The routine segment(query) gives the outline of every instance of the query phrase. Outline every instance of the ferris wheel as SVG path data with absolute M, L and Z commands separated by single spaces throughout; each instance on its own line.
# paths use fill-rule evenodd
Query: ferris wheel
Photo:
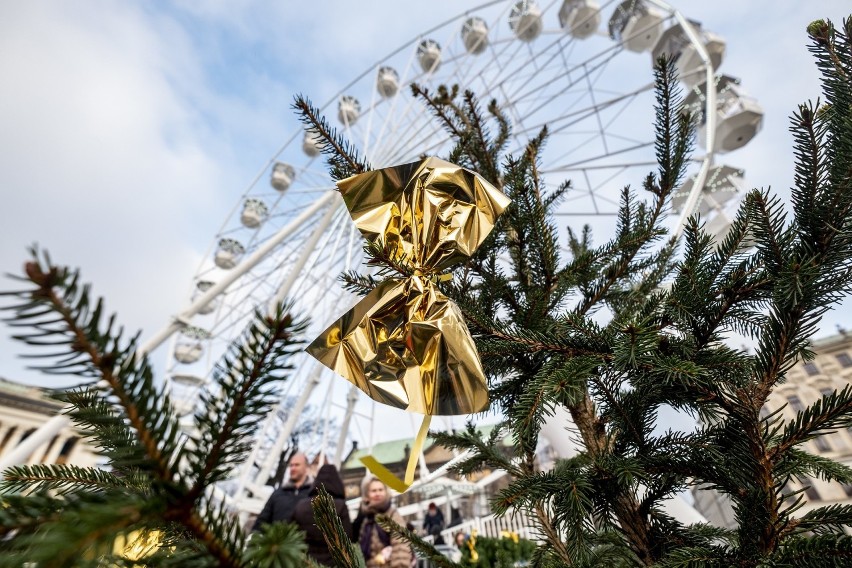
M 728 226 L 727 208 L 736 202 L 744 173 L 737 168 L 716 163 L 716 157 L 745 145 L 760 129 L 763 111 L 741 88 L 737 78 L 715 76 L 725 51 L 725 41 L 661 1 L 511 0 L 486 3 L 417 36 L 361 73 L 320 109 L 377 168 L 414 161 L 422 155 L 443 155 L 450 149 L 450 137 L 410 91 L 413 82 L 434 91 L 438 85 L 459 85 L 474 92 L 484 104 L 494 98 L 512 122 L 510 152 L 516 153 L 547 124 L 551 136 L 542 155 L 542 174 L 551 187 L 571 178 L 573 184 L 559 212 L 561 224 L 607 226 L 617 213 L 621 188 L 642 178 L 654 165 L 652 60 L 663 53 L 674 54 L 689 105 L 701 116 L 699 151 L 690 176 L 671 203 L 682 218 L 698 210 L 709 220 L 707 229 L 721 236 Z M 175 397 L 188 413 L 217 358 L 244 328 L 256 309 L 265 309 L 286 297 L 294 303 L 294 312 L 311 316 L 310 340 L 358 300 L 343 289 L 338 277 L 342 271 L 362 268 L 362 241 L 327 173 L 314 135 L 298 126 L 243 193 L 213 239 L 209 253 L 195 275 L 191 305 L 147 345 L 170 340 L 168 372 Z M 409 419 L 402 411 L 379 409 L 393 419 L 377 420 L 374 402 L 307 356 L 300 356 L 281 394 L 290 406 L 286 422 L 272 416 L 241 474 L 239 489 L 261 486 L 275 466 L 283 443 L 308 404 L 323 418 L 334 417 L 340 436 L 321 428 L 313 441 L 328 458 L 339 462 L 352 440 L 368 447 L 378 437 L 408 435 Z

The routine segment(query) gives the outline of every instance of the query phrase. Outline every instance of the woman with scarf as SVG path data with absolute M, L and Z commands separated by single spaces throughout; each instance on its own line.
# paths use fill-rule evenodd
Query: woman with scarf
M 387 516 L 401 526 L 405 525 L 404 521 L 396 508 L 392 506 L 386 485 L 381 481 L 375 478 L 371 478 L 366 483 L 362 494 L 364 498 L 359 515 L 361 522 L 358 537 L 360 547 L 366 561 L 367 568 L 375 568 L 381 566 L 385 568 L 410 568 L 412 555 L 409 545 L 403 540 L 396 537 L 391 537 L 376 521 L 376 515 L 382 515 Z

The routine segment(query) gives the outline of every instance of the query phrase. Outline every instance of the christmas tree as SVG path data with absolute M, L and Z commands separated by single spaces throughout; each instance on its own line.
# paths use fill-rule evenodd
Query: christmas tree
M 788 218 L 780 201 L 766 190 L 748 193 L 725 238 L 715 243 L 696 216 L 685 227 L 681 251 L 662 225 L 671 195 L 680 183 L 691 147 L 693 117 L 683 110 L 671 64 L 661 60 L 656 69 L 656 152 L 659 168 L 644 179 L 639 192 L 624 188 L 615 236 L 595 246 L 589 228 L 569 233 L 570 258 L 563 259 L 553 212 L 570 183 L 548 190 L 538 170 L 538 155 L 548 138 L 545 127 L 518 156 L 505 156 L 510 122 L 493 101 L 484 112 L 474 93 L 453 88 L 413 91 L 455 138 L 448 160 L 480 173 L 514 200 L 498 222 L 496 233 L 441 289 L 461 306 L 489 376 L 491 395 L 505 419 L 485 440 L 471 427 L 463 433 L 434 433 L 440 445 L 473 453 L 454 468 L 461 475 L 485 468 L 509 471 L 514 481 L 492 503 L 498 514 L 521 509 L 535 520 L 543 541 L 533 564 L 579 566 L 847 565 L 852 557 L 852 541 L 845 534 L 852 507 L 828 506 L 795 516 L 803 492 L 785 490 L 789 481 L 810 476 L 849 484 L 852 469 L 802 450 L 803 442 L 852 424 L 852 386 L 827 396 L 787 423 L 776 413 L 765 417 L 760 410 L 792 365 L 811 356 L 807 346 L 823 314 L 850 290 L 852 178 L 852 20 L 841 31 L 821 21 L 807 28 L 823 82 L 824 102 L 802 104 L 792 118 L 796 155 L 792 215 Z M 697 484 L 712 488 L 732 499 L 739 528 L 727 531 L 707 524 L 685 525 L 665 512 L 664 500 Z M 570 413 L 582 451 L 544 473 L 537 468 L 536 454 L 542 423 L 560 407 Z M 327 138 L 333 174 L 341 178 L 367 169 L 305 101 L 297 103 L 307 124 Z M 695 432 L 658 432 L 658 411 L 666 404 L 700 419 Z M 372 248 L 372 262 L 392 274 L 407 272 L 387 251 Z M 756 344 L 754 354 L 731 348 L 724 339 L 732 333 L 748 336 Z M 520 455 L 511 461 L 495 449 L 498 435 L 512 437 Z M 377 280 L 351 273 L 344 278 L 351 290 L 366 293 Z
M 726 238 L 715 243 L 695 217 L 688 222 L 680 244 L 667 236 L 664 221 L 672 194 L 681 182 L 692 142 L 694 118 L 682 108 L 672 64 L 662 59 L 656 67 L 656 170 L 641 181 L 640 191 L 624 188 L 615 235 L 595 246 L 589 229 L 568 233 L 569 258 L 563 258 L 553 211 L 571 184 L 547 188 L 538 169 L 538 154 L 549 138 L 545 127 L 518 156 L 505 155 L 511 124 L 494 102 L 482 108 L 476 95 L 453 87 L 413 91 L 454 137 L 448 160 L 478 172 L 514 200 L 483 247 L 439 287 L 461 307 L 489 378 L 491 399 L 505 420 L 486 440 L 474 430 L 432 434 L 442 446 L 471 452 L 456 468 L 459 474 L 495 467 L 511 473 L 512 483 L 492 503 L 498 514 L 520 509 L 532 516 L 543 541 L 530 560 L 537 566 L 844 566 L 852 563 L 852 506 L 830 506 L 795 515 L 801 492 L 784 491 L 789 480 L 812 476 L 852 484 L 851 469 L 802 450 L 801 444 L 835 429 L 852 426 L 852 387 L 827 396 L 786 423 L 779 414 L 761 415 L 762 406 L 793 364 L 809 358 L 809 341 L 824 313 L 851 289 L 852 263 L 852 21 L 837 29 L 822 20 L 809 25 L 811 48 L 822 75 L 824 101 L 800 105 L 791 120 L 796 159 L 791 213 L 767 191 L 748 192 Z M 179 426 L 166 390 L 156 382 L 135 336 L 129 339 L 74 271 L 54 265 L 47 255 L 35 252 L 16 291 L 5 294 L 6 319 L 22 341 L 43 349 L 44 371 L 80 376 L 82 385 L 63 394 L 74 420 L 108 459 L 108 470 L 52 465 L 14 467 L 4 472 L 0 500 L 0 566 L 295 566 L 304 563 L 299 533 L 289 525 L 272 525 L 248 541 L 215 487 L 247 454 L 261 418 L 273 407 L 275 382 L 287 379 L 289 357 L 302 347 L 302 323 L 284 304 L 271 316 L 261 314 L 220 362 L 186 433 Z M 664 512 L 663 500 L 697 485 L 710 487 L 733 500 L 738 526 L 731 531 L 705 524 L 685 525 Z M 332 177 L 339 180 L 370 167 L 304 98 L 295 103 L 307 125 L 323 138 Z M 559 408 L 569 412 L 581 452 L 540 472 L 535 457 L 542 423 Z M 338 566 L 358 566 L 362 561 L 339 527 L 329 496 L 315 498 L 314 507 Z M 692 432 L 658 432 L 658 412 L 665 404 L 697 417 L 700 425 Z M 389 251 L 372 246 L 369 258 L 388 275 L 407 270 Z M 384 521 L 442 567 L 453 564 L 412 533 Z M 348 273 L 344 279 L 351 289 L 366 294 L 381 278 Z M 754 339 L 754 353 L 731 348 L 724 340 L 732 331 Z M 515 441 L 519 454 L 512 460 L 495 450 L 497 436 L 507 434 Z

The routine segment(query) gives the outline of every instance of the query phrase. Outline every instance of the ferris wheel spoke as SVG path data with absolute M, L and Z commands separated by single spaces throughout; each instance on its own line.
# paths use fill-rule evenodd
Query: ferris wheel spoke
M 291 275 L 295 275 L 294 280 L 295 284 L 289 294 L 292 298 L 300 298 L 315 294 L 320 282 L 311 279 L 309 275 L 313 274 L 316 266 L 322 266 L 327 269 L 320 272 L 323 280 L 330 278 L 336 279 L 337 275 L 332 273 L 332 266 L 339 263 L 340 252 L 338 247 L 345 231 L 344 229 L 349 223 L 348 211 L 341 205 L 335 213 L 336 219 L 333 228 L 329 231 L 321 230 L 324 234 L 324 242 L 316 250 L 316 254 L 312 255 L 308 265 L 291 269 Z M 317 245 L 314 243 L 307 243 L 307 248 L 313 249 Z M 328 247 L 333 236 L 334 244 Z
M 551 104 L 564 94 L 557 89 L 557 92 L 538 102 L 538 104 L 527 110 L 526 114 L 531 115 L 541 111 Z M 535 101 L 534 94 L 540 90 L 555 84 L 556 78 L 555 78 L 540 86 L 538 90 L 531 90 L 515 96 L 509 95 L 512 100 L 525 101 L 531 99 Z M 591 72 L 596 70 L 596 68 L 590 68 L 583 66 L 584 72 L 574 76 L 574 78 L 565 86 L 569 89 L 576 87 L 582 81 L 587 81 Z M 597 64 L 604 69 L 609 60 L 603 60 Z M 577 102 L 581 101 L 578 97 Z M 590 91 L 586 92 L 591 95 Z
M 315 227 L 310 236 L 305 242 L 301 252 L 286 279 L 282 284 L 274 296 L 270 305 L 270 311 L 276 305 L 282 302 L 290 293 L 293 286 L 299 277 L 302 270 L 314 252 L 317 244 L 326 232 L 326 230 L 331 223 L 335 215 L 340 212 L 339 198 L 338 197 L 326 211 Z
M 387 118 L 395 115 L 397 107 L 404 98 L 399 93 L 393 98 L 384 120 L 382 122 L 381 129 L 375 137 L 369 148 L 365 148 L 365 155 L 371 155 L 367 153 L 369 151 L 375 154 L 372 149 L 372 145 L 381 145 L 388 134 L 385 130 L 390 126 L 393 130 L 396 126 Z M 405 65 L 402 76 L 403 80 L 410 73 L 416 59 L 415 52 L 412 50 Z M 375 162 L 381 167 L 381 162 L 377 161 Z
M 653 85 L 649 84 L 641 87 L 631 92 L 622 94 L 601 102 L 595 106 L 582 108 L 562 115 L 554 119 L 551 123 L 554 126 L 548 128 L 551 133 L 557 133 L 568 129 L 582 123 L 586 120 L 593 116 L 602 109 L 612 107 L 620 103 L 628 103 L 632 100 L 639 94 L 650 90 Z M 536 132 L 546 125 L 546 122 L 539 122 L 532 126 L 530 129 Z

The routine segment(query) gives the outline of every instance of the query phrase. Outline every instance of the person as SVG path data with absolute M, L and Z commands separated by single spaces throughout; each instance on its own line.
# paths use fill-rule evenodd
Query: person
M 434 544 L 445 544 L 440 532 L 444 530 L 444 514 L 439 510 L 434 502 L 431 503 L 429 503 L 427 512 L 423 522 L 423 528 L 426 534 L 434 536 Z
M 461 513 L 459 509 L 455 507 L 451 507 L 451 512 L 450 521 L 447 527 L 448 528 L 454 527 L 462 524 L 463 520 Z
M 291 522 L 293 513 L 298 502 L 309 497 L 309 493 L 313 487 L 311 478 L 308 474 L 307 459 L 304 453 L 298 452 L 291 457 L 289 464 L 289 479 L 287 483 L 273 492 L 255 521 L 252 530 L 257 532 L 263 525 L 275 522 Z
M 389 568 L 409 568 L 411 563 L 412 555 L 409 545 L 403 540 L 395 536 L 391 537 L 376 521 L 376 515 L 385 515 L 401 526 L 404 526 L 404 521 L 396 508 L 392 506 L 387 487 L 383 482 L 376 478 L 368 478 L 362 486 L 361 522 L 358 543 L 366 561 L 366 568 L 375 568 L 381 566 Z
M 454 540 L 455 546 L 460 550 L 464 550 L 466 546 L 467 539 L 467 535 L 462 531 L 455 532 Z
M 351 540 L 353 535 L 348 511 L 345 501 L 344 484 L 335 466 L 330 464 L 325 464 L 320 468 L 314 481 L 314 487 L 309 493 L 310 499 L 301 500 L 296 505 L 293 515 L 293 522 L 306 534 L 307 554 L 319 564 L 326 566 L 333 566 L 332 556 L 321 531 L 315 521 L 311 500 L 319 493 L 319 488 L 323 487 L 332 496 L 337 514 L 342 524 L 347 537 Z

